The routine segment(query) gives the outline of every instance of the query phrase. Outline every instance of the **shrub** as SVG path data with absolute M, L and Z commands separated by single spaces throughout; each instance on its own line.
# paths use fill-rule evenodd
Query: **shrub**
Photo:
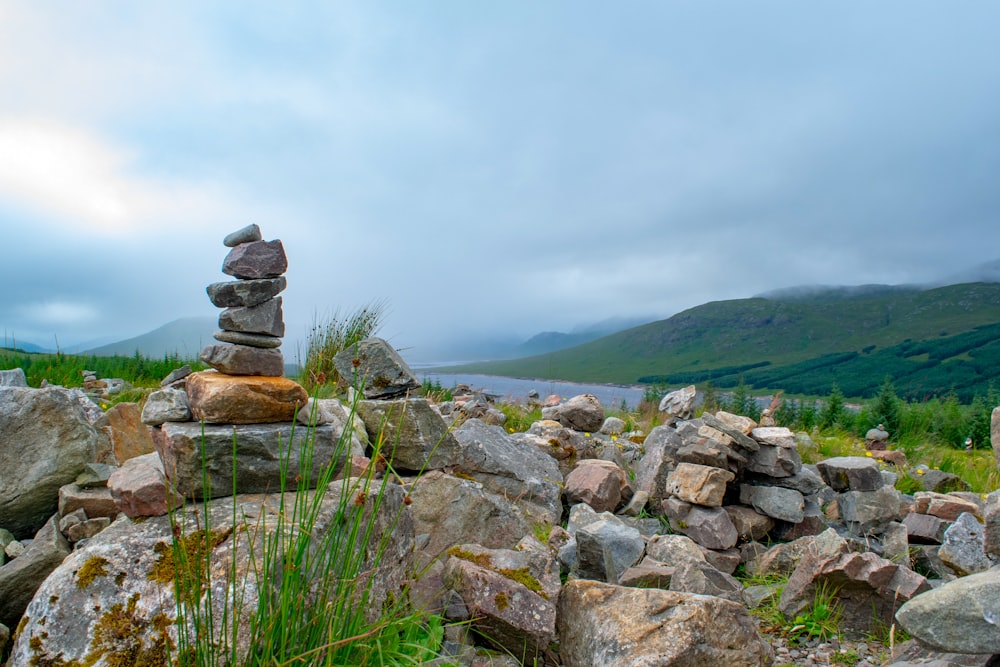
M 375 301 L 342 318 L 337 311 L 323 322 L 314 317 L 314 323 L 308 335 L 306 359 L 301 365 L 300 383 L 311 393 L 327 385 L 335 386 L 341 381 L 334 365 L 334 357 L 343 350 L 376 333 L 380 329 L 388 304 L 384 301 Z

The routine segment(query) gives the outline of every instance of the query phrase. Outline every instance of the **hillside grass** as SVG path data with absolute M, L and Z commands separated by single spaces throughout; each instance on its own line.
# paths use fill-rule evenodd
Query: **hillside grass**
M 19 368 L 24 370 L 29 386 L 40 387 L 43 381 L 66 387 L 83 387 L 83 370 L 95 371 L 99 378 L 122 378 L 136 387 L 158 387 L 161 380 L 174 370 L 186 364 L 196 371 L 207 367 L 199 361 L 192 359 L 183 359 L 177 356 L 166 356 L 161 359 L 149 359 L 137 353 L 131 356 L 117 356 L 76 355 L 56 353 L 30 353 L 0 347 L 0 370 Z
M 781 390 L 796 394 L 826 395 L 835 381 L 849 397 L 869 397 L 875 394 L 886 373 L 894 377 L 901 395 L 918 401 L 954 390 L 965 400 L 984 392 L 1000 359 L 1000 284 L 974 283 L 921 291 L 892 289 L 859 296 L 822 296 L 811 298 L 758 298 L 713 302 L 690 309 L 670 318 L 624 331 L 566 350 L 520 359 L 449 367 L 449 372 L 490 374 L 585 382 L 632 384 L 637 382 L 680 384 L 700 383 L 710 379 L 719 387 L 734 387 L 741 375 L 754 390 Z

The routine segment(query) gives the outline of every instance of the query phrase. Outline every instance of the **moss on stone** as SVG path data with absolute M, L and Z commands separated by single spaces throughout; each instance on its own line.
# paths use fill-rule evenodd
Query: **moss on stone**
M 227 539 L 233 531 L 232 527 L 220 530 L 208 532 L 201 530 L 176 538 L 173 543 L 159 542 L 154 545 L 154 550 L 158 555 L 157 561 L 153 564 L 148 574 L 148 579 L 161 584 L 167 584 L 176 581 L 178 564 L 176 560 L 177 549 L 181 552 L 184 582 L 193 577 L 206 584 L 207 568 L 202 566 L 215 548 Z
M 84 590 L 90 586 L 97 577 L 106 576 L 108 575 L 107 567 L 110 561 L 100 556 L 91 556 L 76 573 L 77 579 L 76 584 L 79 590 Z
M 505 592 L 502 591 L 497 593 L 494 597 L 494 602 L 498 611 L 502 612 L 509 607 L 510 603 L 509 598 Z

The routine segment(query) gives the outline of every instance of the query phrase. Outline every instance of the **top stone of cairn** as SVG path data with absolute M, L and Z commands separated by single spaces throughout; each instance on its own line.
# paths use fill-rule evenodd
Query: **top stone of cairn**
M 229 234 L 225 237 L 223 242 L 225 247 L 235 247 L 241 244 L 251 242 L 262 240 L 261 230 L 257 224 L 252 224 Z

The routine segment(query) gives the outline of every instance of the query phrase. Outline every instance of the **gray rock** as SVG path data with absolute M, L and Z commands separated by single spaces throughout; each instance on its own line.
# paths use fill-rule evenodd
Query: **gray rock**
M 899 522 L 894 521 L 889 523 L 882 534 L 879 546 L 881 547 L 880 555 L 894 563 L 909 567 L 909 547 L 908 534 L 906 526 Z
M 282 276 L 277 278 L 254 280 L 239 280 L 213 283 L 207 286 L 206 290 L 213 305 L 221 308 L 236 307 L 247 307 L 259 305 L 273 298 L 283 291 L 287 285 L 286 277 Z
M 797 449 L 797 442 L 794 433 L 786 427 L 766 427 L 763 426 L 752 429 L 750 436 L 760 444 L 791 449 Z
M 602 519 L 578 529 L 576 536 L 578 556 L 577 573 L 579 577 L 614 583 L 618 583 L 620 576 L 630 567 L 639 561 L 644 551 L 644 542 L 638 530 L 623 525 L 619 522 Z
M 235 487 L 236 493 L 255 493 L 273 491 L 279 488 L 283 459 L 286 463 L 288 480 L 307 473 L 310 484 L 315 486 L 323 467 L 333 465 L 336 471 L 342 467 L 346 456 L 345 448 L 338 446 L 339 432 L 330 425 L 318 426 L 313 429 L 297 428 L 291 423 L 224 425 L 167 422 L 161 427 L 164 438 L 157 445 L 168 479 L 180 495 L 188 498 L 217 497 L 232 495 Z M 312 446 L 311 471 L 300 470 L 303 448 L 308 443 Z M 203 489 L 203 471 L 207 479 L 208 489 Z M 236 459 L 234 463 L 234 437 L 236 441 Z M 235 483 L 233 477 L 234 466 L 236 471 Z
M 556 406 L 543 408 L 542 413 L 543 419 L 550 419 L 558 422 L 564 426 L 577 431 L 594 433 L 599 431 L 605 419 L 604 408 L 597 397 L 590 394 L 582 394 L 571 398 L 567 401 Z
M 932 650 L 926 645 L 915 639 L 911 639 L 896 646 L 893 652 L 894 658 L 886 667 L 995 667 L 996 663 L 992 654 L 964 654 L 936 651 Z
M 928 544 L 939 544 L 943 541 L 945 532 L 952 522 L 931 515 L 909 512 L 903 518 L 903 524 L 907 530 L 909 542 Z
M 575 580 L 567 583 L 559 597 L 557 626 L 562 664 L 569 666 L 632 667 L 683 667 L 725 665 L 729 667 L 757 667 L 770 663 L 773 657 L 769 646 L 759 635 L 754 622 L 743 605 L 716 597 L 652 589 L 627 588 L 593 581 Z
M 690 561 L 705 562 L 706 558 L 703 552 L 693 540 L 683 535 L 670 534 L 666 535 L 656 535 L 647 542 L 646 549 L 646 556 L 667 566 L 676 566 L 684 562 Z
M 663 513 L 669 518 L 672 529 L 689 537 L 702 546 L 712 549 L 729 549 L 736 545 L 739 536 L 728 514 L 721 508 L 705 508 L 673 499 L 668 499 L 662 503 Z
M 521 581 L 515 581 L 502 573 L 513 571 L 527 572 L 532 578 L 527 580 L 537 582 L 538 578 L 524 554 L 511 551 L 501 554 L 494 550 L 477 549 L 473 546 L 461 546 L 446 562 L 442 578 L 445 584 L 460 595 L 468 614 L 471 628 L 489 639 L 492 644 L 510 653 L 517 658 L 519 664 L 533 664 L 545 654 L 555 639 L 556 610 L 555 603 L 556 595 L 546 593 L 539 584 L 536 591 Z M 465 559 L 466 554 L 476 562 Z
M 459 464 L 462 460 L 461 447 L 440 415 L 433 411 L 424 397 L 392 400 L 362 400 L 357 402 L 356 409 L 365 424 L 369 441 L 379 445 L 379 454 L 389 461 L 397 470 L 408 471 L 432 470 Z
M 0 388 L 15 387 L 26 388 L 28 385 L 24 371 L 20 368 L 5 370 L 0 370 Z
M 57 516 L 52 516 L 36 534 L 27 549 L 18 557 L 0 568 L 0 622 L 9 627 L 18 627 L 18 622 L 39 586 L 70 552 L 70 546 L 58 529 L 57 524 Z
M 223 373 L 230 375 L 250 375 L 280 377 L 284 375 L 284 359 L 280 350 L 225 343 L 207 345 L 199 355 L 201 361 Z
M 420 387 L 420 383 L 412 371 L 396 350 L 383 339 L 371 337 L 361 341 L 337 354 L 334 359 L 335 368 L 343 380 L 353 387 L 360 389 L 366 399 L 387 399 L 401 397 Z
M 19 538 L 33 535 L 57 509 L 59 488 L 74 481 L 88 463 L 96 460 L 98 433 L 86 416 L 75 394 L 60 387 L 50 387 L 42 389 L 11 387 L 0 392 L 0 514 L 2 525 Z
M 75 483 L 61 487 L 59 491 L 59 515 L 64 517 L 79 510 L 85 511 L 85 518 L 107 517 L 112 519 L 117 516 L 118 510 L 109 489 L 105 486 L 90 488 L 84 488 Z
M 761 444 L 758 451 L 752 453 L 748 458 L 746 470 L 776 478 L 792 476 L 799 472 L 802 466 L 802 461 L 797 449 L 781 446 Z
M 749 473 L 744 477 L 745 481 L 760 486 L 778 486 L 796 490 L 804 496 L 812 495 L 827 487 L 813 466 L 805 464 L 798 472 L 791 476 L 774 478 L 764 475 Z
M 256 279 L 275 278 L 283 274 L 287 270 L 288 262 L 280 239 L 273 241 L 255 241 L 241 244 L 234 247 L 224 260 L 222 270 L 225 274 L 241 279 Z
M 801 493 L 789 488 L 762 486 L 756 486 L 743 483 L 740 487 L 740 502 L 751 506 L 760 513 L 773 518 L 794 523 L 801 522 L 804 517 L 805 500 Z
M 686 561 L 677 565 L 671 578 L 669 590 L 673 591 L 715 596 L 742 604 L 743 598 L 743 585 L 730 575 L 720 571 L 706 562 Z
M 840 494 L 837 501 L 841 519 L 847 523 L 851 530 L 860 535 L 882 532 L 889 523 L 903 519 L 903 509 L 899 491 L 891 487 L 884 486 L 875 491 L 847 491 Z
M 649 504 L 654 507 L 658 507 L 662 501 L 671 495 L 666 488 L 668 476 L 676 465 L 675 453 L 684 444 L 676 430 L 669 426 L 661 425 L 652 429 L 645 440 L 644 445 L 646 453 L 636 466 L 635 489 L 647 492 L 649 499 Z
M 835 457 L 818 462 L 816 466 L 825 483 L 836 491 L 875 491 L 884 485 L 877 462 L 873 459 L 865 457 Z
M 985 552 L 984 543 L 984 529 L 975 516 L 969 513 L 962 513 L 946 531 L 938 555 L 942 562 L 961 576 L 984 571 L 995 565 Z
M 925 491 L 931 491 L 944 494 L 959 491 L 968 491 L 970 487 L 965 481 L 955 474 L 935 469 L 929 469 L 923 474 L 918 477 Z
M 37 662 L 38 655 L 60 655 L 66 663 L 84 664 L 94 645 L 95 631 L 113 621 L 129 623 L 128 632 L 114 635 L 111 651 L 103 659 L 129 657 L 120 664 L 162 664 L 153 646 L 157 638 L 177 644 L 177 625 L 156 620 L 174 621 L 176 609 L 173 584 L 161 580 L 172 575 L 168 568 L 164 573 L 164 555 L 171 549 L 172 527 L 169 517 L 159 517 L 136 523 L 122 517 L 73 553 L 46 579 L 27 608 L 25 622 L 11 654 L 10 667 L 26 667 Z M 235 664 L 247 664 L 251 637 L 248 626 L 256 611 L 258 587 L 283 585 L 279 574 L 269 583 L 258 579 L 265 533 L 275 540 L 281 497 L 256 495 L 220 499 L 179 512 L 175 518 L 183 536 L 207 528 L 214 544 L 208 568 L 214 581 L 232 581 L 235 585 L 214 587 L 210 602 L 214 619 L 222 619 L 225 600 L 232 610 L 234 594 L 242 599 Z M 359 514 L 360 523 L 371 526 L 369 545 L 384 543 L 385 551 L 377 569 L 373 559 L 376 549 L 358 552 L 362 545 L 343 539 L 340 554 L 350 554 L 360 562 L 359 588 L 371 587 L 365 614 L 369 622 L 375 622 L 388 598 L 401 599 L 403 582 L 412 569 L 413 532 L 401 487 L 390 484 L 380 496 L 372 491 L 359 503 L 357 479 L 333 483 L 318 504 L 317 520 L 310 536 L 313 544 L 322 544 L 331 529 Z M 314 592 L 329 590 L 331 580 L 320 576 L 323 571 L 303 572 Z M 234 508 L 241 523 L 245 519 L 246 530 L 232 530 Z M 285 508 L 295 506 L 295 493 L 284 496 Z M 336 564 L 328 570 L 334 578 L 341 570 Z M 150 575 L 159 568 L 159 577 Z
M 917 596 L 902 605 L 895 617 L 906 631 L 922 642 L 939 650 L 963 653 L 996 653 L 1000 643 L 1000 569 L 995 567 L 986 571 L 963 577 Z
M 227 235 L 223 241 L 224 246 L 232 248 L 244 243 L 259 241 L 262 239 L 261 230 L 257 224 L 251 224 Z
M 156 391 L 149 395 L 143 408 L 141 418 L 143 423 L 152 426 L 157 426 L 167 422 L 186 422 L 191 420 L 191 413 L 186 390 L 167 387 Z
M 164 388 L 169 387 L 175 383 L 178 383 L 192 373 L 192 369 L 190 365 L 186 364 L 178 368 L 173 370 L 161 381 L 160 385 Z
M 453 469 L 458 473 L 472 478 L 482 483 L 485 490 L 511 499 L 518 504 L 528 517 L 537 522 L 552 525 L 560 523 L 562 513 L 561 488 L 563 478 L 555 461 L 530 445 L 521 444 L 510 439 L 501 427 L 488 425 L 477 419 L 470 419 L 451 432 L 460 446 L 461 460 Z
M 992 504 L 986 508 L 984 516 L 984 550 L 988 557 L 995 558 L 1000 558 L 1000 505 Z
M 429 560 L 447 549 L 458 544 L 478 544 L 488 548 L 513 548 L 522 537 L 532 533 L 532 521 L 510 500 L 486 491 L 481 483 L 456 477 L 435 470 L 417 477 L 410 488 L 412 503 L 410 507 L 417 535 L 427 535 L 428 539 L 422 550 Z
M 775 524 L 773 519 L 751 508 L 740 505 L 730 505 L 724 507 L 738 533 L 740 541 L 744 542 L 762 540 L 771 530 Z
M 607 417 L 604 421 L 599 430 L 600 433 L 610 435 L 622 435 L 625 431 L 626 425 L 623 419 L 615 417 Z
M 244 307 L 230 307 L 222 311 L 219 318 L 219 327 L 224 330 L 245 333 L 282 337 L 285 332 L 282 307 L 282 297 L 279 296 L 257 305 Z
M 754 452 L 759 449 L 759 445 L 756 440 L 718 416 L 710 413 L 704 413 L 701 418 L 707 425 L 718 430 L 733 439 L 734 443 L 741 447 L 749 452 Z
M 669 417 L 680 419 L 691 419 L 694 415 L 694 405 L 697 394 L 695 385 L 689 385 L 689 386 L 670 392 L 661 399 L 658 408 L 660 412 L 664 413 Z
M 219 330 L 213 334 L 213 337 L 221 342 L 243 345 L 261 348 L 276 348 L 281 346 L 282 342 L 281 338 L 268 335 L 239 332 L 223 330 Z

